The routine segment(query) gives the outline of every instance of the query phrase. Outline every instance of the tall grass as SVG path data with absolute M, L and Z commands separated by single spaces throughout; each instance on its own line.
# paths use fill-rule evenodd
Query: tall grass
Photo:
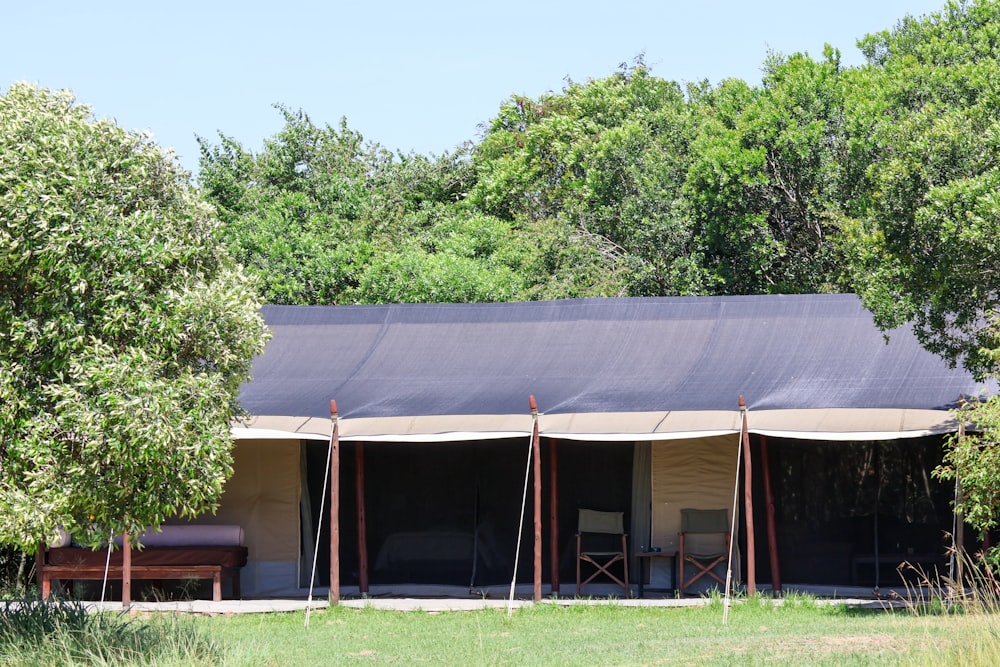
M 944 615 L 960 617 L 954 641 L 949 644 L 946 651 L 937 646 L 932 646 L 925 652 L 926 664 L 959 664 L 975 667 L 1000 665 L 1000 577 L 995 567 L 981 553 L 971 554 L 959 549 L 950 553 L 949 557 L 954 559 L 955 571 L 948 575 L 926 571 L 907 563 L 900 564 L 901 574 L 907 574 L 914 578 L 915 584 L 907 586 L 904 594 L 895 596 L 895 601 L 913 615 Z
M 222 651 L 219 645 L 199 632 L 192 621 L 164 615 L 146 619 L 113 613 L 92 611 L 80 602 L 44 602 L 36 600 L 7 600 L 0 609 L 0 664 L 13 666 L 86 665 L 110 666 L 123 665 L 214 665 L 219 663 Z

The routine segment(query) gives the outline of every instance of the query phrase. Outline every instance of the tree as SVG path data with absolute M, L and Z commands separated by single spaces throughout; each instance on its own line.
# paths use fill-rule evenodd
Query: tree
M 869 64 L 853 73 L 846 113 L 851 154 L 864 156 L 863 197 L 858 199 L 861 216 L 850 231 L 857 290 L 881 327 L 888 329 L 910 322 L 924 347 L 981 378 L 996 377 L 1000 369 L 1000 132 L 1000 41 L 1000 4 L 996 0 L 960 1 L 922 18 L 906 17 L 892 29 L 870 35 L 859 42 Z M 970 401 L 961 412 L 962 419 L 976 425 L 977 434 L 951 441 L 937 476 L 960 481 L 965 495 L 956 508 L 970 524 L 983 531 L 995 528 L 1000 506 L 1000 404 L 996 398 L 984 402 Z
M 719 284 L 715 291 L 731 294 L 825 292 L 843 290 L 843 257 L 837 244 L 845 199 L 841 191 L 841 120 L 843 109 L 839 52 L 827 46 L 823 60 L 818 62 L 801 53 L 786 58 L 773 53 L 766 64 L 761 89 L 730 79 L 703 96 L 702 104 L 710 108 L 692 149 L 694 156 L 685 188 L 687 206 L 705 246 L 705 264 L 714 268 Z
M 624 64 L 614 75 L 581 83 L 570 82 L 560 94 L 544 94 L 537 101 L 516 95 L 503 105 L 474 152 L 473 160 L 477 177 L 468 197 L 475 208 L 523 226 L 544 222 L 574 231 L 565 237 L 575 245 L 557 254 L 597 259 L 573 270 L 561 269 L 560 274 L 573 273 L 581 279 L 580 286 L 595 287 L 594 296 L 606 294 L 610 283 L 601 277 L 608 274 L 619 287 L 612 294 L 649 295 L 705 293 L 710 279 L 702 267 L 701 247 L 680 204 L 696 120 L 679 84 L 652 76 L 640 56 L 632 65 Z
M 857 290 L 882 326 L 887 329 L 911 321 L 923 346 L 954 363 L 961 363 L 978 377 L 995 376 L 1000 369 L 1000 254 L 997 247 L 1000 242 L 1000 116 L 996 100 L 1000 99 L 1000 4 L 995 0 L 949 3 L 943 11 L 918 19 L 907 17 L 892 30 L 868 36 L 859 43 L 871 64 L 855 73 L 848 110 L 852 144 L 867 146 L 867 192 L 860 222 L 852 232 Z
M 966 522 L 983 532 L 997 529 L 1000 512 L 1000 420 L 1000 397 L 995 396 L 983 402 L 968 402 L 963 404 L 958 412 L 958 417 L 967 423 L 972 422 L 975 426 L 975 431 L 950 437 L 945 448 L 942 464 L 933 471 L 934 477 L 949 481 L 959 480 L 961 484 L 961 497 L 956 508 Z M 1000 565 L 1000 549 L 994 547 L 988 555 L 994 566 Z
M 70 94 L 15 83 L 0 101 L 0 542 L 33 550 L 38 541 L 52 539 L 60 525 L 92 546 L 126 530 L 134 534 L 173 515 L 193 516 L 213 507 L 231 470 L 230 426 L 240 385 L 247 378 L 252 357 L 262 351 L 266 333 L 249 281 L 222 248 L 222 226 L 189 185 L 189 176 L 146 135 L 127 132 L 108 120 L 98 120 Z

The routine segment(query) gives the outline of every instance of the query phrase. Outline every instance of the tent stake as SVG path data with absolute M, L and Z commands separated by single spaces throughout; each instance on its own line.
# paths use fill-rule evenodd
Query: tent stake
M 742 394 L 739 398 L 739 405 L 742 416 L 742 437 L 744 476 L 744 496 L 747 551 L 747 594 L 753 596 L 756 592 L 755 569 L 755 551 L 752 482 L 752 466 L 748 426 L 746 402 Z

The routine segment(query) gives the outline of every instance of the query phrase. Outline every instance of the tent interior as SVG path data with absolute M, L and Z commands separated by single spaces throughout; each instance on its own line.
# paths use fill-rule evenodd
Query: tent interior
M 435 584 L 474 587 L 509 583 L 513 573 L 529 442 L 525 438 L 424 444 L 389 442 L 364 444 L 366 534 L 371 584 Z M 575 576 L 575 537 L 578 507 L 625 512 L 628 521 L 633 468 L 633 449 L 630 443 L 579 442 L 563 449 L 568 453 L 558 459 L 559 496 L 557 505 L 560 542 L 560 577 L 566 582 Z M 340 531 L 342 584 L 358 585 L 358 544 L 356 464 L 357 443 L 343 443 L 340 483 Z M 313 442 L 308 444 L 310 467 L 308 486 L 314 526 L 319 520 L 322 537 L 329 535 L 329 515 L 318 517 L 326 444 Z M 531 581 L 532 532 L 529 489 L 528 519 L 522 529 L 517 580 Z M 329 552 L 320 548 L 316 583 L 329 584 Z M 548 564 L 550 556 L 547 526 L 542 556 Z M 549 461 L 551 442 L 543 442 L 541 452 Z M 543 514 L 549 516 L 549 498 L 543 494 Z
M 948 554 L 955 529 L 953 512 L 954 484 L 934 478 L 933 471 L 941 462 L 946 435 L 864 442 L 809 442 L 769 437 L 770 471 L 775 493 L 775 519 L 782 577 L 787 582 L 823 585 L 894 586 L 919 584 L 922 580 L 940 581 L 947 576 Z M 758 567 L 761 578 L 768 581 L 766 540 L 758 539 Z M 764 499 L 760 470 L 761 460 L 755 461 L 755 497 Z M 755 504 L 755 526 L 763 526 L 766 514 L 765 503 Z M 969 550 L 979 548 L 975 533 L 964 530 L 964 547 Z M 910 566 L 897 568 L 902 561 Z

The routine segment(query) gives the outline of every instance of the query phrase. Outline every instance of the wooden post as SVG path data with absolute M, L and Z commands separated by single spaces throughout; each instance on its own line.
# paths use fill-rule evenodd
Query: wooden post
M 533 599 L 536 603 L 541 600 L 542 568 L 541 548 L 542 544 L 541 473 L 541 461 L 537 403 L 533 395 L 528 397 L 533 420 L 532 441 L 533 456 L 534 504 L 534 551 L 533 568 L 534 578 Z
M 744 476 L 744 500 L 747 553 L 747 594 L 753 596 L 756 592 L 755 569 L 755 550 L 752 490 L 752 464 L 749 439 L 746 403 L 744 397 L 739 396 L 739 405 L 742 416 L 742 437 Z
M 122 602 L 123 608 L 129 608 L 131 604 L 131 550 L 129 533 L 127 531 L 123 533 L 122 554 Z
M 767 436 L 760 435 L 760 450 L 763 480 L 765 491 L 766 513 L 767 533 L 772 587 L 772 591 L 782 591 L 782 585 L 780 571 L 775 515 L 775 500 L 769 464 L 769 450 Z
M 955 528 L 953 538 L 952 558 L 954 559 L 954 581 L 958 588 L 959 595 L 964 596 L 965 589 L 964 580 L 964 516 L 959 513 L 959 507 L 962 501 L 962 489 L 960 479 L 956 473 L 955 488 L 955 494 L 953 512 L 955 516 Z M 958 434 L 960 441 L 965 439 L 966 433 L 964 414 L 961 414 Z M 988 545 L 984 545 L 984 552 L 988 549 Z M 986 534 L 988 539 L 988 530 Z
M 362 595 L 367 595 L 369 588 L 368 552 L 367 544 L 366 521 L 365 488 L 365 469 L 364 442 L 358 442 L 355 449 L 357 522 L 359 571 L 359 590 Z
M 35 558 L 35 564 L 36 580 L 43 600 L 47 599 L 49 596 L 44 586 L 43 568 L 46 561 L 46 551 L 47 547 L 46 542 L 38 542 Z
M 549 515 L 550 529 L 550 568 L 551 592 L 557 595 L 560 591 L 559 566 L 559 541 L 558 518 L 558 476 L 557 472 L 558 454 L 558 441 L 549 437 L 550 457 L 550 511 Z
M 340 601 L 340 579 L 339 540 L 340 536 L 339 525 L 339 484 L 340 464 L 338 415 L 335 401 L 331 399 L 330 404 L 332 427 L 329 449 L 330 467 L 330 570 L 329 597 L 331 605 L 338 605 Z

